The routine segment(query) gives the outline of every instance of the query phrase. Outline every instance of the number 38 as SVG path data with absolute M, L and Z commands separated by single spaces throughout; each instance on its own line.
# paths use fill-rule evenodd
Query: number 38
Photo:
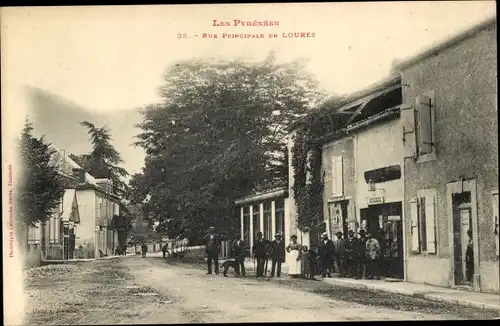
M 177 36 L 178 39 L 184 39 L 188 38 L 188 37 L 187 33 L 178 33 Z

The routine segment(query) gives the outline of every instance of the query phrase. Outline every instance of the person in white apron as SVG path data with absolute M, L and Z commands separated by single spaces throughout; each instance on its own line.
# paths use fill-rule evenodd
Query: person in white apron
M 296 277 L 301 276 L 302 273 L 301 268 L 301 256 L 302 246 L 301 244 L 297 242 L 297 236 L 292 234 L 291 239 L 291 243 L 287 246 L 286 250 L 290 255 L 290 261 L 288 265 L 289 267 L 288 274 L 289 276 Z

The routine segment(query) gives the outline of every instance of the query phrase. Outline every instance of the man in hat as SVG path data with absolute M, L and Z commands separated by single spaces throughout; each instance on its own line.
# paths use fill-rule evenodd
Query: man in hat
M 324 232 L 322 235 L 322 240 L 320 241 L 318 254 L 319 254 L 320 261 L 322 273 L 323 278 L 327 276 L 331 278 L 333 268 L 334 250 L 334 245 L 333 241 L 328 238 L 328 233 Z
M 348 238 L 346 239 L 344 248 L 345 250 L 345 259 L 344 263 L 346 264 L 348 275 L 347 277 L 357 277 L 357 267 L 356 262 L 355 251 L 358 246 L 358 239 L 355 235 L 354 231 L 349 229 L 348 234 Z
M 219 271 L 218 256 L 220 251 L 220 247 L 221 241 L 219 236 L 215 233 L 215 229 L 212 225 L 209 229 L 207 236 L 205 234 L 204 240 L 206 248 L 207 260 L 207 266 L 208 270 L 207 274 L 212 274 L 212 260 L 215 266 L 215 273 L 219 275 Z
M 359 232 L 359 236 L 357 248 L 356 252 L 357 264 L 357 269 L 358 269 L 357 273 L 358 279 L 363 278 L 367 266 L 366 253 L 366 243 L 368 239 L 366 236 L 366 232 L 363 228 Z
M 335 240 L 334 245 L 334 256 L 337 267 L 339 274 L 340 277 L 344 277 L 346 276 L 345 261 L 345 245 L 342 232 L 338 231 L 336 234 L 337 239 Z
M 275 239 L 271 244 L 271 254 L 272 262 L 271 277 L 274 277 L 275 273 L 276 270 L 277 273 L 277 277 L 281 277 L 281 266 L 282 264 L 285 260 L 285 245 L 283 240 L 281 234 L 277 233 L 276 235 L 275 233 Z
M 265 260 L 267 259 L 268 251 L 268 243 L 267 241 L 263 239 L 263 235 L 262 232 L 258 232 L 257 235 L 255 243 L 253 245 L 252 249 L 253 257 L 257 260 L 257 264 L 256 277 L 260 277 L 264 276 L 264 270 Z

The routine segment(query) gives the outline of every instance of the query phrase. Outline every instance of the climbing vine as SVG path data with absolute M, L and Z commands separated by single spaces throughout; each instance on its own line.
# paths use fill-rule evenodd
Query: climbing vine
M 293 146 L 291 150 L 291 163 L 293 170 L 294 183 L 292 189 L 297 211 L 297 222 L 299 229 L 306 231 L 311 228 L 316 227 L 323 223 L 323 188 L 324 190 L 322 163 L 322 137 L 341 128 L 345 121 L 344 117 L 337 114 L 328 109 L 322 109 L 317 110 L 305 118 L 296 131 L 293 140 Z

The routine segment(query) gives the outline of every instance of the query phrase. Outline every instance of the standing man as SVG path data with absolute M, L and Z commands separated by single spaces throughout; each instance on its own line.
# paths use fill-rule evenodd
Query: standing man
M 245 265 L 244 267 L 245 254 L 245 250 L 246 248 L 243 240 L 239 238 L 232 243 L 232 248 L 235 259 L 236 265 L 236 271 L 235 271 L 237 276 L 240 276 L 240 270 L 242 276 L 246 276 Z
M 328 233 L 324 232 L 322 235 L 322 239 L 319 246 L 319 256 L 321 263 L 322 276 L 331 278 L 332 268 L 333 270 L 334 248 L 334 244 L 332 240 L 328 239 Z
M 348 237 L 346 241 L 345 242 L 345 263 L 347 264 L 348 276 L 346 277 L 357 277 L 357 269 L 356 262 L 355 251 L 357 248 L 358 243 L 358 239 L 356 238 L 353 230 L 349 230 L 348 233 Z
M 365 271 L 367 266 L 366 251 L 366 243 L 369 239 L 365 236 L 366 232 L 363 228 L 359 232 L 359 240 L 358 238 L 359 244 L 358 242 L 357 258 L 358 278 L 363 278 Z
M 340 231 L 336 233 L 337 239 L 334 244 L 334 256 L 337 267 L 339 272 L 339 276 L 341 277 L 345 277 L 346 276 L 346 272 L 344 259 L 345 255 L 345 245 L 342 232 L 340 232 Z
M 380 276 L 378 268 L 378 264 L 380 255 L 380 247 L 379 243 L 377 239 L 373 238 L 370 232 L 368 232 L 366 238 L 367 238 L 366 245 L 367 266 L 366 275 L 366 279 L 374 279 L 379 280 Z
M 212 225 L 209 229 L 208 234 L 204 238 L 205 246 L 206 244 L 207 264 L 208 270 L 207 274 L 212 274 L 212 260 L 215 265 L 215 272 L 218 276 L 219 272 L 218 256 L 220 251 L 220 243 L 221 245 L 220 237 L 215 233 L 215 229 Z
M 277 273 L 277 277 L 281 277 L 281 266 L 282 264 L 285 260 L 285 245 L 283 240 L 282 242 L 282 236 L 278 233 L 276 234 L 275 235 L 275 239 L 271 244 L 271 252 L 272 264 L 271 277 L 274 277 L 275 273 L 276 270 Z
M 253 257 L 257 259 L 257 267 L 256 276 L 261 278 L 264 274 L 264 267 L 265 261 L 267 257 L 268 251 L 268 246 L 267 241 L 263 239 L 263 235 L 261 231 L 257 233 L 257 238 L 252 248 Z

